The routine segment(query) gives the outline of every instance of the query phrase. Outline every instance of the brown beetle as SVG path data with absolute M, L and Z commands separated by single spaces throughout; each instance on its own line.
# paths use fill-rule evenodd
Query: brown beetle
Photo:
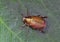
M 30 16 L 28 10 L 27 11 L 27 16 L 23 16 L 23 15 L 22 13 L 23 19 L 23 21 L 25 25 L 31 27 L 33 29 L 41 31 L 43 33 L 45 33 L 44 29 L 46 28 L 46 23 L 45 18 L 47 18 L 47 16 L 39 16 L 41 15 L 34 16 Z

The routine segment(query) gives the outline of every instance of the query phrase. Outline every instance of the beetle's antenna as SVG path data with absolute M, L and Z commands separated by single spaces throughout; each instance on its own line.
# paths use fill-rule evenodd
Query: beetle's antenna
M 30 14 L 28 10 L 28 7 L 27 9 L 27 16 L 30 16 Z

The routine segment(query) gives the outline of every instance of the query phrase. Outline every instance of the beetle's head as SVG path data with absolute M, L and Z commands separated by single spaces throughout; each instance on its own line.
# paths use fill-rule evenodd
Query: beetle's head
M 25 19 L 27 18 L 23 17 L 23 21 L 27 20 Z
M 26 23 L 27 22 L 25 17 L 23 17 L 23 22 Z

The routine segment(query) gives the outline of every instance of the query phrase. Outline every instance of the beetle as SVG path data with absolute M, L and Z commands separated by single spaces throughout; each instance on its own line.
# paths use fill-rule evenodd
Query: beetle
M 27 16 L 23 16 L 23 14 L 21 14 L 23 17 L 23 22 L 26 26 L 30 26 L 29 27 L 35 30 L 39 30 L 40 32 L 45 33 L 44 29 L 46 28 L 46 22 L 45 18 L 47 18 L 47 16 L 39 16 L 41 15 L 34 16 L 36 15 L 30 16 L 30 13 L 29 13 L 27 8 Z

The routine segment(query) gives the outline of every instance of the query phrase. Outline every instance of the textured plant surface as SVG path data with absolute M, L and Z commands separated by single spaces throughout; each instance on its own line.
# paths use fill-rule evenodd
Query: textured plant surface
M 0 42 L 60 42 L 60 0 L 0 0 Z M 30 29 L 31 28 L 24 26 L 26 27 L 20 27 L 23 25 L 22 18 L 21 14 L 25 14 L 23 15 L 26 16 L 27 11 L 27 7 L 29 9 L 30 15 L 39 15 L 37 14 L 44 16 L 48 16 L 47 21 L 48 26 L 47 24 L 47 26 L 48 30 L 46 34 L 44 34 L 38 31 Z

